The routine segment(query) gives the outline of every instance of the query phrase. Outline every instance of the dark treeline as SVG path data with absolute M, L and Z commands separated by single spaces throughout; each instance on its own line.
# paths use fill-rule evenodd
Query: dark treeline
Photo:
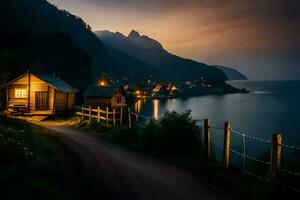
M 99 74 L 106 73 L 119 77 L 122 76 L 127 76 L 133 73 L 137 76 L 141 76 L 150 73 L 150 69 L 148 65 L 141 61 L 116 50 L 112 48 L 106 47 L 103 44 L 91 30 L 89 26 L 80 18 L 64 10 L 60 10 L 55 6 L 44 0 L 16 0 L 12 1 L 0 1 L 0 14 L 1 30 L 2 30 L 8 33 L 16 34 L 21 36 L 23 32 L 30 32 L 38 35 L 43 34 L 52 35 L 50 34 L 63 33 L 69 35 L 75 46 L 77 46 L 84 50 L 91 59 L 92 63 L 92 73 L 88 74 L 95 80 Z M 61 47 L 59 44 L 57 48 Z
M 92 62 L 89 56 L 81 49 L 75 46 L 69 36 L 63 33 L 45 34 L 35 34 L 31 32 L 22 32 L 17 34 L 1 33 L 0 36 L 0 67 L 1 71 L 0 78 L 0 83 L 3 84 L 16 77 L 24 73 L 29 69 L 36 73 L 52 74 L 54 73 L 67 82 L 79 89 L 84 89 L 91 81 L 91 66 Z

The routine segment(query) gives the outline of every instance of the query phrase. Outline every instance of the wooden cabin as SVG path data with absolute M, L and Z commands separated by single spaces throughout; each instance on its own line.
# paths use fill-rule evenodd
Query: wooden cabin
M 54 75 L 41 75 L 33 74 L 28 72 L 10 82 L 5 86 L 7 95 L 6 106 L 6 111 L 9 113 L 23 114 L 30 115 L 53 115 L 58 113 L 62 113 L 73 112 L 75 109 L 75 97 L 78 90 L 72 87 Z
M 85 92 L 83 96 L 84 96 L 84 106 L 98 107 L 105 108 L 107 107 L 112 108 L 117 108 L 126 106 L 126 98 L 124 90 L 120 87 L 112 86 L 89 86 Z

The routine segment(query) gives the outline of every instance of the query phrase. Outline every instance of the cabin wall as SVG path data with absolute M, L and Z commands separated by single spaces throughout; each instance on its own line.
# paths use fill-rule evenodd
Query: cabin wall
M 29 103 L 31 112 L 33 112 L 36 110 L 35 103 L 35 92 L 38 91 L 42 92 L 43 91 L 48 92 L 49 88 L 48 84 L 39 79 L 33 75 L 31 73 L 30 78 L 30 95 L 29 102 L 28 101 L 28 75 L 26 75 L 23 77 L 17 80 L 9 86 L 8 87 L 8 100 L 7 105 L 14 104 L 22 104 L 27 105 Z M 15 98 L 15 89 L 26 89 L 26 93 L 27 97 L 25 98 Z
M 30 109 L 31 111 L 35 111 L 36 110 L 36 106 L 35 101 L 36 100 L 35 93 L 38 92 L 48 92 L 48 109 L 49 109 L 49 94 L 48 89 L 49 91 L 49 87 L 48 84 L 31 74 L 30 81 Z
M 96 97 L 84 97 L 84 106 L 90 106 L 95 107 L 100 106 L 102 108 L 111 107 L 111 100 L 110 98 Z
M 55 98 L 55 111 L 58 112 L 66 111 L 68 106 L 68 97 L 67 93 L 64 93 L 60 91 L 56 91 Z
M 21 83 L 23 82 L 18 82 L 18 84 L 13 84 L 9 86 L 8 85 L 7 91 L 8 89 L 7 106 L 8 106 L 12 104 L 18 104 L 27 105 L 27 97 L 25 98 L 15 98 L 15 89 L 26 89 L 27 91 L 27 84 Z
M 111 100 L 111 106 L 114 107 L 122 107 L 126 106 L 126 98 L 124 94 L 119 89 L 114 95 Z M 121 100 L 118 104 L 117 100 L 119 98 L 121 98 Z
M 39 79 L 35 76 L 31 74 L 30 77 L 30 88 L 28 86 L 28 74 L 17 80 L 7 87 L 7 106 L 14 104 L 21 104 L 27 106 L 28 102 L 28 90 L 30 89 L 29 103 L 30 103 L 30 112 L 36 112 L 36 92 L 47 92 L 47 96 L 46 103 L 42 104 L 47 106 L 47 110 L 52 112 L 57 112 L 74 111 L 75 107 L 75 103 L 76 93 L 66 93 L 58 91 L 49 85 L 45 82 Z M 15 98 L 15 89 L 26 89 L 26 98 Z
M 111 102 L 112 107 L 122 107 L 126 106 L 126 100 L 125 96 L 117 95 L 116 95 L 112 97 Z M 117 98 L 119 97 L 121 98 L 121 102 L 119 103 L 117 102 Z
M 48 106 L 49 110 L 52 110 L 53 112 L 54 108 L 54 103 L 55 93 L 55 89 L 49 86 L 48 102 Z
M 68 108 L 67 106 L 68 110 L 69 111 L 74 111 L 75 107 L 76 93 L 68 93 Z

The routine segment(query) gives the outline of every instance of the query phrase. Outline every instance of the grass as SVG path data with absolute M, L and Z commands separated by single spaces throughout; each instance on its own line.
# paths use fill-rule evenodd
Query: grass
M 73 197 L 72 191 L 65 187 L 63 178 L 65 177 L 64 164 L 65 161 L 63 153 L 59 147 L 55 142 L 44 135 L 42 128 L 33 125 L 21 120 L 11 119 L 0 115 L 0 189 L 1 199 L 52 199 L 72 199 Z

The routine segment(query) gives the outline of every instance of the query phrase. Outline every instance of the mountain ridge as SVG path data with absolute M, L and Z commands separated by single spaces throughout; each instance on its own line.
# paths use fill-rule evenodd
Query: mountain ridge
M 225 73 L 229 80 L 248 80 L 247 76 L 243 74 L 236 69 L 226 66 L 216 65 L 211 65 L 217 68 L 222 70 Z
M 115 33 L 106 30 L 104 31 L 96 31 L 94 32 L 102 42 L 104 45 L 115 48 L 122 52 L 126 54 L 134 57 L 146 63 L 151 66 L 153 70 L 158 72 L 161 76 L 160 78 L 164 79 L 183 80 L 193 80 L 202 77 L 212 80 L 223 81 L 227 80 L 227 77 L 223 71 L 211 66 L 207 65 L 204 63 L 197 62 L 190 59 L 182 58 L 178 56 L 172 54 L 165 50 L 161 44 L 157 41 L 147 36 L 141 35 L 137 31 L 133 30 L 129 33 L 127 37 L 123 34 Z

